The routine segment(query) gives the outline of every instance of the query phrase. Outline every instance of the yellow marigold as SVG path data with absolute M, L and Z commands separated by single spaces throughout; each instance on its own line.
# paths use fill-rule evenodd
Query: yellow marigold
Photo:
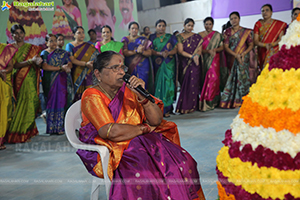
M 272 69 L 270 72 L 267 65 L 258 78 L 257 83 L 253 85 L 250 89 L 249 97 L 251 98 L 253 102 L 257 102 L 262 106 L 266 106 L 270 110 L 274 110 L 278 108 L 284 109 L 287 108 L 291 109 L 292 111 L 296 111 L 300 109 L 300 69 L 295 70 L 294 68 L 284 71 L 281 69 Z
M 249 193 L 254 194 L 255 192 L 263 198 L 268 198 L 277 199 L 275 198 L 284 199 L 285 195 L 289 193 L 296 198 L 300 198 L 300 181 L 300 170 L 288 170 L 284 171 L 273 167 L 258 167 L 255 162 L 253 166 L 251 162 L 243 162 L 238 158 L 230 158 L 228 151 L 230 147 L 224 146 L 219 152 L 219 154 L 216 159 L 219 171 L 222 172 L 225 177 L 228 177 L 228 181 L 236 185 L 236 186 L 240 186 Z

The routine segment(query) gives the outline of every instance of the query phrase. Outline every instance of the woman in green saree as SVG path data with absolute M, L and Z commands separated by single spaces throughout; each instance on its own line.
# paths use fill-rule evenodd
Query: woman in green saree
M 122 50 L 124 45 L 122 42 L 114 41 L 112 37 L 112 30 L 110 26 L 106 25 L 104 25 L 101 29 L 102 36 L 103 40 L 102 41 L 98 41 L 95 46 L 97 50 L 101 53 L 107 51 L 114 51 L 123 55 Z
M 173 110 L 173 103 L 176 97 L 175 87 L 176 67 L 176 59 L 174 55 L 177 53 L 177 40 L 176 36 L 170 34 L 165 32 L 166 28 L 166 21 L 161 19 L 156 22 L 156 33 L 150 35 L 149 40 L 153 43 L 152 50 L 152 58 L 154 71 L 155 83 L 155 96 L 163 101 L 164 105 L 164 117 L 169 117 Z
M 39 87 L 39 80 L 40 70 L 39 66 L 42 61 L 40 54 L 41 48 L 37 46 L 29 44 L 24 42 L 25 32 L 24 28 L 20 25 L 12 25 L 11 32 L 13 37 L 15 41 L 12 45 L 19 49 L 18 50 L 14 57 L 15 61 L 14 67 L 16 70 L 13 75 L 14 80 L 13 85 L 14 91 L 14 95 L 16 99 L 16 105 L 15 110 L 13 114 L 12 121 L 8 129 L 5 139 L 8 143 L 16 143 L 25 142 L 32 137 L 38 134 L 38 131 L 35 123 L 35 119 L 36 115 L 39 105 L 39 99 L 38 95 Z

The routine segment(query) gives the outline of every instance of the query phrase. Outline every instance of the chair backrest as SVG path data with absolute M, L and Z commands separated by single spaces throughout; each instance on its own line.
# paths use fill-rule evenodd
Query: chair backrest
M 82 120 L 81 115 L 81 100 L 78 100 L 78 101 L 71 105 L 71 106 L 68 110 L 65 117 L 65 124 L 64 122 L 66 136 L 73 147 L 79 149 L 83 147 L 80 145 L 84 145 L 78 138 L 78 137 L 76 134 L 76 129 L 80 129 Z

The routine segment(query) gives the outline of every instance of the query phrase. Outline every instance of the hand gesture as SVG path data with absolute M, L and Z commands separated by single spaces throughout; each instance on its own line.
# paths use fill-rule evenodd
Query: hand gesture
M 162 52 L 162 56 L 165 58 L 167 58 L 169 55 L 169 51 L 165 50 L 166 51 Z
M 68 65 L 69 64 L 64 64 L 66 65 L 62 65 L 63 72 L 64 71 L 67 73 L 71 72 L 71 70 Z
M 240 54 L 236 54 L 235 58 L 236 58 L 240 65 L 241 63 L 242 65 L 242 56 Z
M 216 53 L 216 50 L 214 49 L 210 50 L 208 50 L 209 54 L 213 57 L 215 57 Z
M 139 45 L 137 49 L 137 53 L 143 53 L 144 49 L 144 46 L 143 45 Z
M 5 83 L 6 79 L 6 76 L 7 70 L 3 69 L 5 70 L 0 70 L 0 77 Z
M 43 61 L 41 57 L 36 55 L 30 60 L 36 65 L 40 65 L 42 62 Z
M 198 67 L 199 63 L 199 55 L 197 54 L 196 53 L 193 57 L 194 64 L 195 63 Z
M 271 43 L 267 43 L 266 45 L 266 49 L 269 50 L 271 49 L 272 45 Z
M 145 97 L 140 94 L 139 92 L 134 89 L 135 88 L 139 86 L 140 85 L 143 87 L 141 88 L 145 88 L 145 83 L 142 79 L 135 77 L 137 76 L 132 75 L 129 80 L 128 80 L 130 84 L 127 83 L 126 86 L 137 95 L 140 100 L 144 99 Z
M 93 70 L 93 61 L 89 61 L 86 63 L 86 67 L 87 67 L 91 70 Z

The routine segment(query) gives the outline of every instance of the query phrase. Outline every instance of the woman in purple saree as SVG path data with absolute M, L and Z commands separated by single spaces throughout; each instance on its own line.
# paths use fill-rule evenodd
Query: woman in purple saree
M 129 69 L 128 73 L 136 76 L 144 81 L 146 85 L 146 89 L 152 93 L 153 93 L 153 70 L 152 63 L 150 58 L 151 54 L 151 46 L 152 42 L 147 38 L 142 36 L 138 36 L 139 24 L 136 22 L 130 22 L 129 27 L 128 26 L 130 35 L 125 37 L 123 37 L 121 41 L 124 43 L 123 50 L 123 54 L 125 57 L 125 64 Z
M 112 182 L 109 199 L 113 200 L 126 199 L 176 199 L 180 200 L 187 199 L 205 199 L 200 183 L 197 168 L 197 164 L 193 159 L 185 150 L 180 147 L 179 137 L 177 127 L 175 123 L 163 120 L 163 114 L 162 113 L 163 105 L 161 100 L 155 98 L 156 102 L 152 103 L 146 99 L 133 89 L 139 85 L 144 87 L 145 83 L 140 79 L 134 76 L 129 79 L 130 85 L 125 85 L 122 78 L 127 70 L 127 67 L 123 65 L 123 58 L 117 53 L 112 51 L 108 51 L 100 54 L 95 61 L 94 72 L 97 84 L 85 91 L 82 97 L 81 107 L 83 120 L 79 137 L 82 142 L 94 144 L 104 145 L 109 148 L 110 152 L 108 171 L 108 175 Z M 78 150 L 77 153 L 80 157 L 88 170 L 93 176 L 103 177 L 102 165 L 97 152 Z
M 72 79 L 70 73 L 71 64 L 69 59 L 69 55 L 67 51 L 60 49 L 56 48 L 57 44 L 56 40 L 57 40 L 56 36 L 52 34 L 46 35 L 46 43 L 48 48 L 42 51 L 41 56 L 44 61 L 42 66 L 44 70 L 43 72 L 42 83 L 45 97 L 46 101 L 46 107 L 47 117 L 46 122 L 47 126 L 46 133 L 51 134 L 64 134 L 64 119 L 65 113 L 68 108 L 71 104 L 74 97 Z
M 194 111 L 198 109 L 201 79 L 201 59 L 202 43 L 203 41 L 201 36 L 192 32 L 195 23 L 193 19 L 187 18 L 184 23 L 184 32 L 177 35 L 178 43 L 179 63 L 179 81 L 181 86 L 180 95 L 177 103 L 176 112 L 183 114 L 189 113 Z
M 204 82 L 200 98 L 199 105 L 199 111 L 205 111 L 212 110 L 219 104 L 220 98 L 220 81 L 221 75 L 220 77 L 221 59 L 221 53 L 223 50 L 223 39 L 222 35 L 218 32 L 212 30 L 214 22 L 213 18 L 207 17 L 204 21 L 204 25 L 206 30 L 200 33 L 199 33 L 203 39 L 203 72 Z

